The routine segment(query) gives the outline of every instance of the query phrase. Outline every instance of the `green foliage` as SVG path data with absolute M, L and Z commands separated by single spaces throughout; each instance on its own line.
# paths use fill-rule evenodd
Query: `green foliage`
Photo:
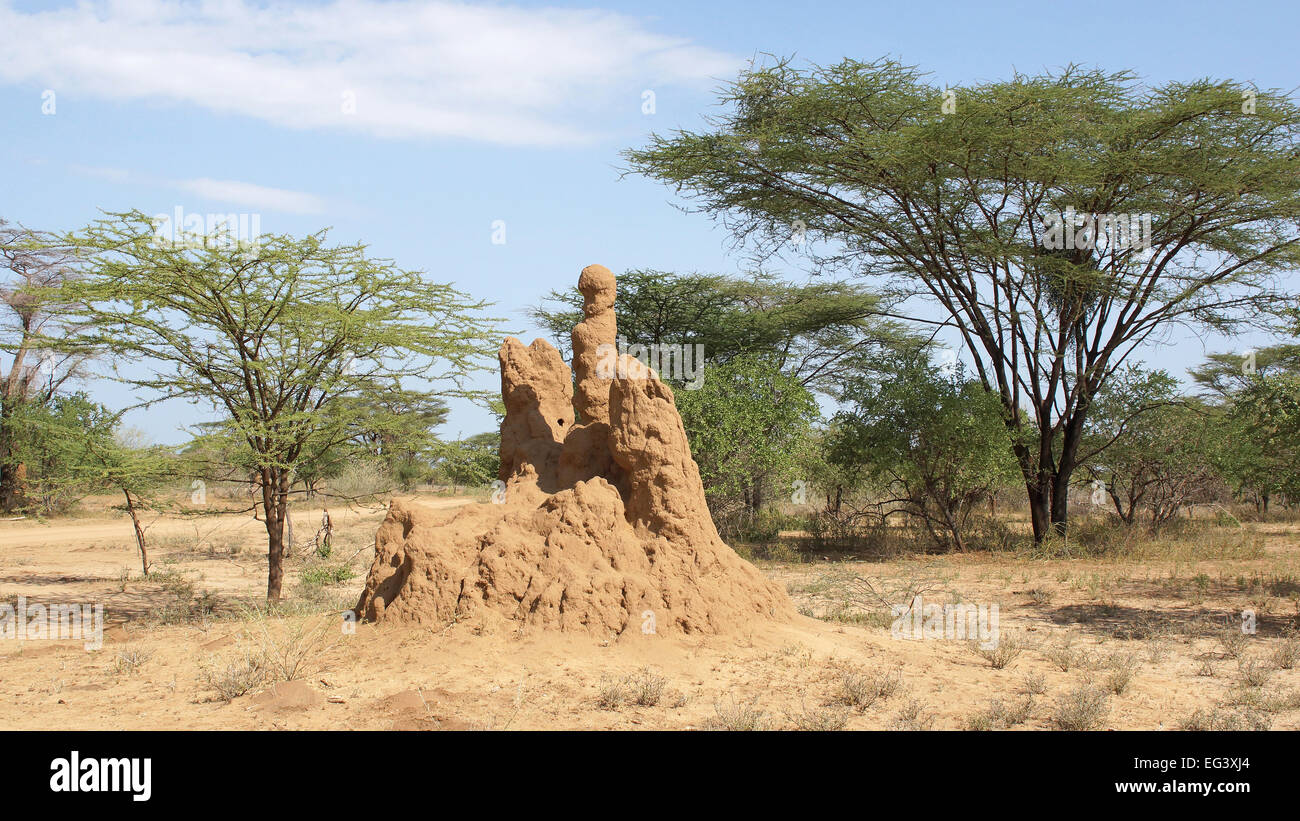
M 1220 483 L 1214 457 L 1222 436 L 1222 414 L 1193 401 L 1178 396 L 1176 381 L 1164 371 L 1148 371 L 1135 365 L 1117 371 L 1095 402 L 1084 447 L 1091 450 L 1081 458 L 1095 490 L 1100 489 L 1120 520 L 1132 525 L 1144 509 L 1154 527 L 1172 519 L 1187 505 L 1213 501 Z
M 472 436 L 466 439 L 448 443 L 444 446 L 437 465 L 435 474 L 451 484 L 472 487 L 481 487 L 489 484 L 498 477 L 500 465 L 500 431 L 489 431 Z
M 26 481 L 28 496 L 38 501 L 45 512 L 54 512 L 70 502 L 104 488 L 104 468 L 92 454 L 115 450 L 113 435 L 117 422 L 115 415 L 82 393 L 51 397 L 46 404 L 25 403 L 16 408 L 9 421 L 15 434 L 11 452 L 17 463 L 24 464 L 27 470 Z
M 149 217 L 135 211 L 110 214 L 68 240 L 88 255 L 87 277 L 64 285 L 64 303 L 84 306 L 85 340 L 117 358 L 151 366 L 148 374 L 118 372 L 118 378 L 157 399 L 180 397 L 226 414 L 220 425 L 227 444 L 238 443 L 245 451 L 238 459 L 260 474 L 270 559 L 268 599 L 279 599 L 282 572 L 283 529 L 294 473 L 350 440 L 387 448 L 399 422 L 376 414 L 375 406 L 385 394 L 429 405 L 435 398 L 480 395 L 464 386 L 467 374 L 482 367 L 491 351 L 492 321 L 481 316 L 483 304 L 390 261 L 370 258 L 363 245 L 327 245 L 325 231 L 302 238 L 265 235 L 249 246 L 234 245 L 218 237 L 183 244 L 158 239 Z M 438 387 L 414 394 L 404 380 Z
M 769 356 L 779 370 L 794 377 L 811 390 L 836 396 L 842 376 L 857 358 L 877 350 L 902 334 L 895 326 L 878 318 L 879 298 L 859 286 L 835 282 L 817 282 L 796 286 L 762 273 L 744 278 L 632 269 L 619 277 L 616 307 L 619 335 L 633 344 L 700 344 L 712 366 L 748 354 Z M 535 308 L 531 317 L 550 330 L 560 351 L 567 352 L 571 327 L 582 318 L 582 297 L 574 290 L 551 292 L 542 302 L 558 304 L 558 309 Z
M 846 61 L 799 69 L 786 60 L 750 68 L 724 90 L 722 112 L 703 131 L 654 136 L 646 147 L 626 152 L 632 170 L 660 180 L 691 199 L 761 258 L 788 248 L 793 225 L 806 226 L 806 256 L 821 271 L 880 277 L 902 305 L 930 303 L 960 335 L 975 374 L 1000 399 L 1027 490 L 1035 536 L 1040 541 L 1066 522 L 1070 483 L 1089 406 L 1111 373 L 1138 345 L 1173 324 L 1194 322 L 1221 331 L 1242 326 L 1286 302 L 1278 283 L 1300 264 L 1300 109 L 1288 93 L 1204 79 L 1145 88 L 1129 73 L 1079 69 L 945 89 L 929 82 L 920 70 L 891 61 Z M 1054 251 L 1043 244 L 1051 218 L 1070 209 L 1080 215 L 1152 215 L 1148 251 L 1105 237 Z M 1254 94 L 1255 110 L 1243 111 L 1243 90 Z
M 771 358 L 744 354 L 721 364 L 709 364 L 699 390 L 678 390 L 674 395 L 712 507 L 717 513 L 741 503 L 751 514 L 761 508 L 769 493 L 785 494 L 798 461 L 798 453 L 819 413 L 814 397 L 797 379 L 782 372 Z
M 1235 397 L 1229 416 L 1232 424 L 1230 429 L 1238 434 L 1227 443 L 1225 458 L 1233 474 L 1262 492 L 1274 491 L 1284 493 L 1292 503 L 1300 497 L 1300 372 L 1285 372 L 1258 376 Z
M 1234 353 L 1211 354 L 1203 365 L 1191 371 L 1193 378 L 1208 391 L 1215 404 L 1206 409 L 1214 418 L 1213 458 L 1217 469 L 1237 495 L 1252 498 L 1260 510 L 1267 512 L 1270 500 L 1279 495 L 1286 495 L 1291 502 L 1300 497 L 1300 441 L 1297 437 L 1295 411 L 1300 381 L 1300 345 L 1285 343 L 1258 348 L 1250 358 Z
M 998 397 L 967 377 L 959 365 L 946 372 L 919 355 L 896 362 L 891 373 L 883 362 L 876 375 L 859 376 L 845 387 L 846 408 L 836 416 L 830 460 L 845 466 L 864 465 L 870 478 L 891 497 L 885 501 L 886 511 L 897 510 L 920 522 L 939 547 L 965 550 L 969 539 L 969 521 L 975 505 L 1019 476 L 1010 450 Z

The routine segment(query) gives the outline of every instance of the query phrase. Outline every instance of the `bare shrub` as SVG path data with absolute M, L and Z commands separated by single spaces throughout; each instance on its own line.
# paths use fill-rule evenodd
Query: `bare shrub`
M 887 700 L 899 692 L 904 685 L 901 670 L 894 669 L 886 671 L 864 672 L 846 671 L 841 677 L 838 689 L 832 701 L 852 708 L 860 712 L 864 711 L 876 703 Z
M 1083 684 L 1069 691 L 1057 700 L 1051 719 L 1054 726 L 1062 730 L 1092 730 L 1100 728 L 1109 709 L 1108 696 L 1105 690 L 1094 685 Z
M 995 669 L 1005 669 L 1026 650 L 1026 644 L 1021 638 L 1010 635 L 1001 637 L 992 647 L 986 647 L 978 641 L 971 641 L 968 645 L 973 653 L 986 661 Z
M 644 668 L 624 679 L 629 701 L 639 706 L 656 706 L 661 700 L 666 684 L 665 678 L 652 672 L 649 668 Z
M 1123 695 L 1128 689 L 1139 668 L 1139 663 L 1136 654 L 1117 653 L 1112 656 L 1104 663 L 1108 671 L 1104 681 L 1105 688 L 1115 695 Z
M 264 658 L 261 654 L 245 653 L 240 657 L 221 663 L 211 663 L 203 667 L 201 674 L 202 681 L 210 689 L 214 690 L 220 698 L 228 702 L 247 694 L 261 687 L 266 682 L 269 672 Z
M 1179 724 L 1179 729 L 1187 731 L 1263 731 L 1271 728 L 1272 720 L 1268 714 L 1253 709 L 1227 710 L 1221 708 L 1198 709 Z
M 320 670 L 322 657 L 339 643 L 343 634 L 338 622 L 329 617 L 283 619 L 274 621 L 263 611 L 254 611 L 253 621 L 256 629 L 248 632 L 258 644 L 270 679 L 277 681 L 292 681 L 313 675 Z
M 726 703 L 719 700 L 714 702 L 715 716 L 704 724 L 707 729 L 727 731 L 755 731 L 767 729 L 767 718 L 765 712 L 758 707 L 758 696 L 750 700 L 737 702 L 733 694 Z
M 116 656 L 114 668 L 118 674 L 133 675 L 147 661 L 152 657 L 152 652 L 137 647 L 128 647 L 120 650 Z
M 934 714 L 927 711 L 925 704 L 917 699 L 910 699 L 890 723 L 890 729 L 909 731 L 922 731 L 931 729 L 935 719 Z
M 1063 672 L 1068 672 L 1072 669 L 1088 665 L 1089 657 L 1087 651 L 1073 646 L 1074 637 L 1068 634 L 1061 642 L 1050 647 L 1043 651 L 1044 656 L 1058 669 Z
M 1036 702 L 1031 694 L 1012 702 L 1008 703 L 998 699 L 991 701 L 989 707 L 969 717 L 967 721 L 967 729 L 981 731 L 1005 729 L 1022 724 L 1030 718 Z

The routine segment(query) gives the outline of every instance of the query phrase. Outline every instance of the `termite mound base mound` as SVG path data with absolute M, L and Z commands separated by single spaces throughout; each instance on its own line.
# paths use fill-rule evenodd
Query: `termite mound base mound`
M 395 499 L 376 536 L 376 555 L 356 610 L 360 618 L 439 626 L 455 621 L 511 621 L 544 628 L 602 634 L 720 633 L 751 626 L 758 620 L 789 620 L 794 610 L 785 592 L 727 546 L 714 527 L 671 389 L 634 359 L 622 358 L 617 369 L 598 368 L 597 348 L 614 343 L 614 277 L 602 266 L 589 266 L 579 279 L 586 318 L 573 329 L 574 363 L 572 372 L 554 348 L 541 339 L 526 347 L 509 337 L 499 351 L 506 416 L 502 422 L 500 479 L 506 484 L 502 503 L 469 505 L 446 512 Z

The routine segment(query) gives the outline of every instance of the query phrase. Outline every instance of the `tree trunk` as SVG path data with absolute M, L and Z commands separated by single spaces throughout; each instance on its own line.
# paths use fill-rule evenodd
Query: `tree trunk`
M 285 555 L 292 556 L 296 544 L 292 519 L 291 512 L 286 510 L 285 523 L 286 538 L 285 545 Z
M 1053 477 L 1053 484 L 1051 498 L 1051 524 L 1052 532 L 1063 535 L 1066 530 L 1068 522 L 1069 486 L 1068 475 L 1058 474 Z
M 26 481 L 26 465 L 21 463 L 12 463 L 7 459 L 8 449 L 0 447 L 0 451 L 5 455 L 0 457 L 0 509 L 7 513 L 18 509 L 23 506 L 25 499 Z
M 1047 536 L 1050 531 L 1050 496 L 1045 492 L 1047 487 L 1042 487 L 1031 481 L 1026 484 L 1033 536 L 1036 544 L 1040 544 Z
M 261 470 L 263 505 L 263 511 L 265 515 L 265 524 L 268 535 L 268 575 L 267 598 L 268 602 L 280 601 L 283 581 L 284 537 L 284 529 L 287 512 L 287 488 L 284 483 L 287 477 L 284 471 L 273 468 Z
M 5 402 L 6 407 L 0 413 L 0 510 L 9 513 L 21 507 L 24 502 L 25 492 L 25 465 L 11 460 L 14 449 L 15 433 L 8 408 L 9 402 Z
M 145 535 L 139 519 L 138 511 L 133 498 L 129 491 L 124 491 L 128 512 L 132 520 L 135 536 L 140 554 L 142 565 L 142 573 L 147 576 L 149 571 Z

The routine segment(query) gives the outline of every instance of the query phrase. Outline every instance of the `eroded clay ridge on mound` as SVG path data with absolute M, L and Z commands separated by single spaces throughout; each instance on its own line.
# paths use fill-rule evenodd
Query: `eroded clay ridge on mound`
M 614 365 L 616 278 L 602 265 L 584 268 L 577 284 L 584 297 L 584 319 L 572 331 L 574 358 L 572 372 L 553 346 L 538 338 L 529 346 L 507 337 L 499 352 L 505 415 L 501 429 L 501 478 L 506 484 L 504 504 L 469 505 L 449 513 L 395 500 L 376 537 L 376 555 L 357 609 L 366 620 L 396 619 L 435 626 L 463 618 L 516 620 L 543 627 L 594 632 L 717 633 L 752 624 L 756 619 L 788 619 L 794 611 L 785 593 L 721 540 L 709 515 L 701 479 L 670 389 L 636 359 L 623 356 Z

